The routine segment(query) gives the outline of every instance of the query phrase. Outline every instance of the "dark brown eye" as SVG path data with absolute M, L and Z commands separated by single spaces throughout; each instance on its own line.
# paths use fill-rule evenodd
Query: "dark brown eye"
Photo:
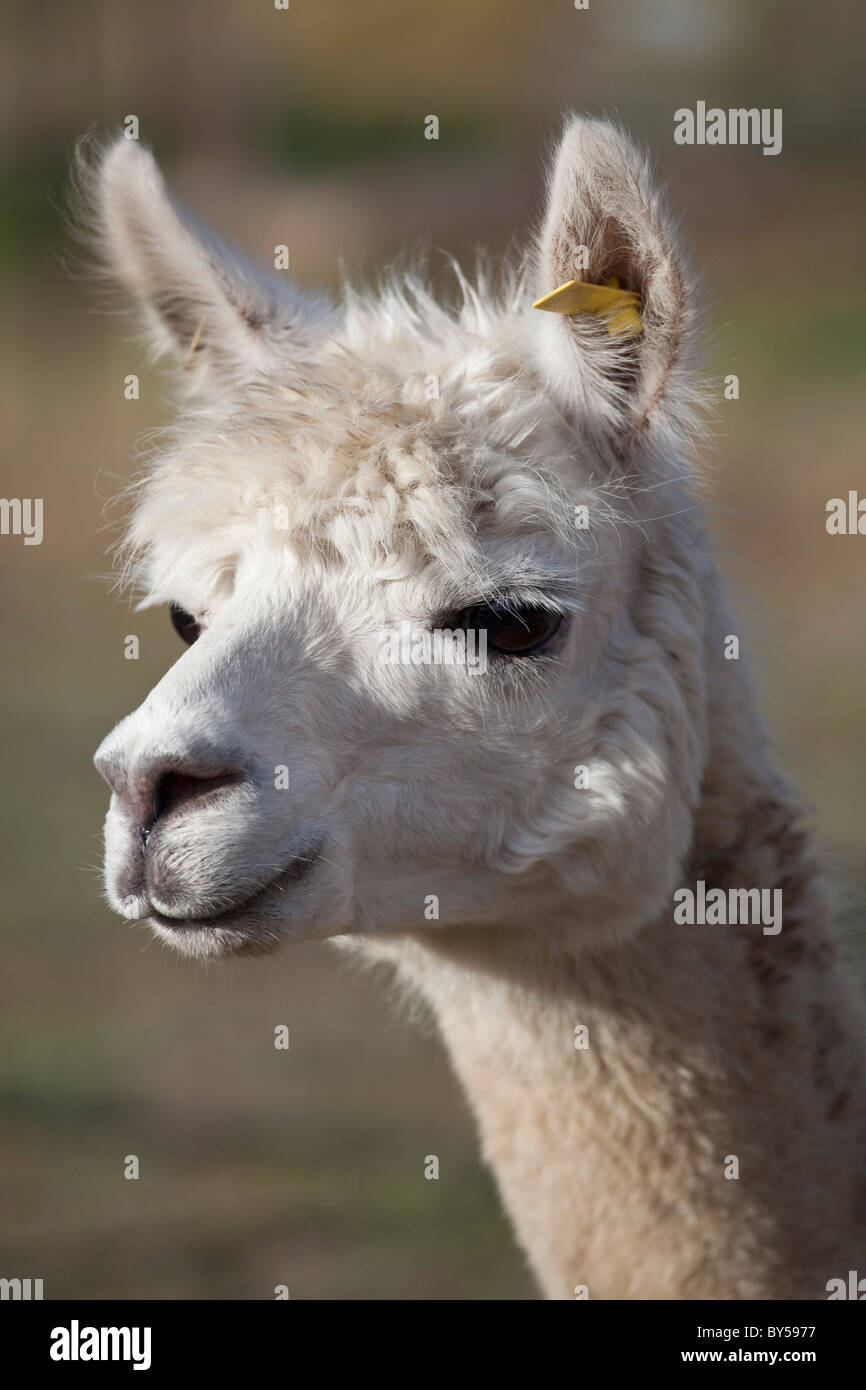
M 562 621 L 560 614 L 544 608 L 491 603 L 475 605 L 461 614 L 457 625 L 468 630 L 486 630 L 488 649 L 507 655 L 524 656 L 537 652 L 554 636 Z
M 179 635 L 188 645 L 192 645 L 200 635 L 201 629 L 196 619 L 176 604 L 171 604 L 170 609 L 172 624 Z

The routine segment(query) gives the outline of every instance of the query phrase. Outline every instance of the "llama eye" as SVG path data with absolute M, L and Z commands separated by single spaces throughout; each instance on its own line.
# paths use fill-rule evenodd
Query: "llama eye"
M 506 604 L 491 603 L 475 605 L 461 614 L 457 625 L 466 629 L 486 629 L 488 648 L 506 655 L 522 656 L 531 654 L 541 649 L 556 633 L 562 621 L 561 614 L 544 608 L 529 606 L 511 607 Z
M 188 645 L 192 645 L 200 635 L 202 629 L 196 619 L 176 604 L 171 604 L 170 609 L 171 620 L 175 629 L 180 636 Z

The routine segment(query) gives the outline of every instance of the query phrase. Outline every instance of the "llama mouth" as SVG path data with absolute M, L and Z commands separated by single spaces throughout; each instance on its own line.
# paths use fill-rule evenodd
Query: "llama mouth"
M 150 904 L 146 912 L 147 919 L 163 929 L 180 933 L 192 933 L 196 931 L 223 927 L 236 929 L 243 920 L 307 876 L 318 858 L 319 845 L 305 855 L 296 857 L 270 881 L 240 903 L 223 911 L 208 915 L 170 915 L 160 911 Z

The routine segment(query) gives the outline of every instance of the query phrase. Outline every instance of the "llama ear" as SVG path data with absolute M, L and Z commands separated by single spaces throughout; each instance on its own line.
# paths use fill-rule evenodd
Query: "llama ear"
M 561 312 L 572 303 L 564 294 L 551 312 L 536 312 L 539 357 L 557 395 L 594 431 L 610 439 L 617 451 L 623 454 L 636 439 L 673 422 L 688 410 L 689 391 L 686 373 L 686 348 L 693 315 L 684 276 L 677 257 L 675 234 L 644 159 L 627 138 L 607 122 L 573 118 L 568 121 L 555 158 L 549 184 L 548 205 L 538 247 L 538 295 L 544 296 L 573 279 L 632 292 L 638 301 L 623 299 L 626 308 L 616 316 L 579 290 L 592 307 L 575 312 Z
M 86 220 L 92 227 L 111 278 L 120 282 L 141 306 L 156 354 L 170 356 L 190 370 L 192 386 L 225 388 L 268 372 L 285 349 L 303 347 L 320 330 L 327 311 L 306 301 L 275 276 L 253 264 L 237 250 L 198 226 L 171 201 L 155 159 L 138 142 L 120 138 L 91 160 L 86 150 L 79 152 L 78 183 Z

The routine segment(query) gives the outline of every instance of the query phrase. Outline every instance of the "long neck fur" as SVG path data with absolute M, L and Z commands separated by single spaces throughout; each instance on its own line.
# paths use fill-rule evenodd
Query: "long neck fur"
M 569 927 L 568 912 L 533 928 L 448 928 L 403 942 L 397 951 L 402 971 L 429 1001 L 479 1124 L 482 1146 L 530 1264 L 549 1298 L 658 1299 L 827 1298 L 826 1281 L 846 1275 L 866 1259 L 866 1100 L 864 1023 L 857 992 L 834 940 L 829 902 L 791 795 L 771 768 L 755 713 L 730 696 L 722 668 L 710 713 L 711 749 L 682 886 L 782 888 L 784 917 L 781 934 L 768 937 L 759 926 L 675 926 L 672 907 L 621 944 L 588 954 Z M 574 1047 L 575 1025 L 588 1028 L 588 1049 Z

